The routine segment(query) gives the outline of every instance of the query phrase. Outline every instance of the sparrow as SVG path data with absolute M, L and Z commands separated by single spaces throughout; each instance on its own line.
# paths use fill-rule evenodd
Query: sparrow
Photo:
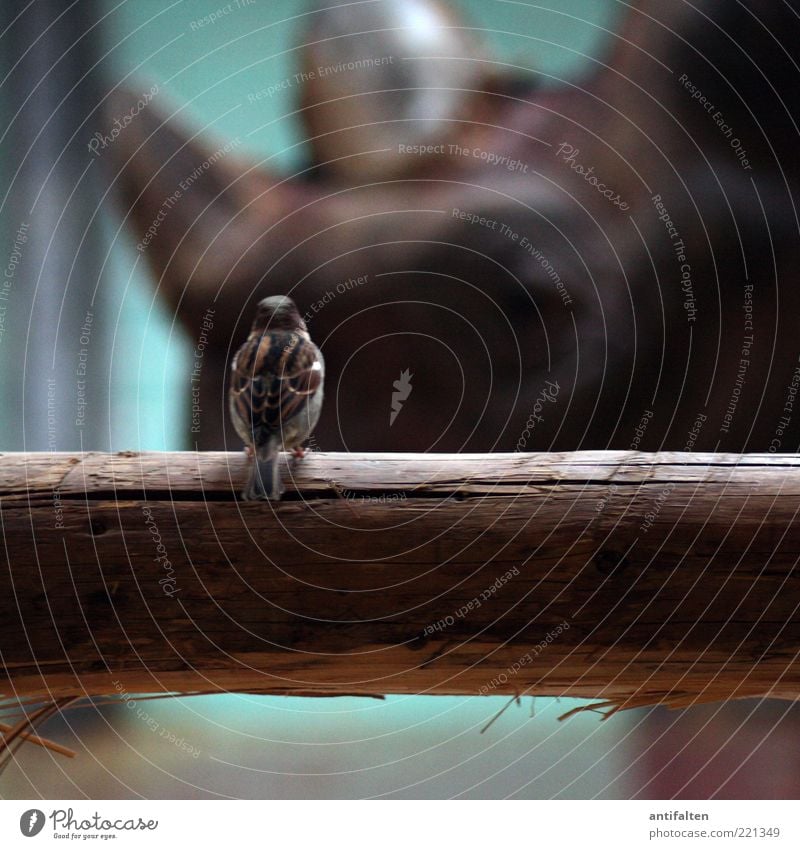
M 311 340 L 305 323 L 292 299 L 287 296 L 273 296 L 260 301 L 248 338 L 239 349 L 232 363 L 229 408 L 234 427 L 244 442 L 246 453 L 254 459 L 248 484 L 242 493 L 243 500 L 279 500 L 283 492 L 277 462 L 279 449 L 292 449 L 296 457 L 303 456 L 302 442 L 310 436 L 319 418 L 323 400 L 324 362 L 321 352 Z

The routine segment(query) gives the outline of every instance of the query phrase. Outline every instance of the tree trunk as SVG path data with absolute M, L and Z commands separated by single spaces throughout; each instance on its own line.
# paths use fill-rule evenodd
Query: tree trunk
M 5 454 L 0 475 L 0 514 L 5 541 L 0 616 L 1 692 L 57 696 L 145 691 L 249 691 L 284 694 L 533 694 L 588 697 L 622 707 L 663 702 L 673 705 L 752 696 L 800 696 L 798 558 L 800 551 L 800 458 L 788 456 L 610 452 L 465 455 L 311 454 L 282 468 L 287 491 L 281 502 L 243 503 L 237 499 L 247 471 L 244 455 L 211 452 L 164 454 Z

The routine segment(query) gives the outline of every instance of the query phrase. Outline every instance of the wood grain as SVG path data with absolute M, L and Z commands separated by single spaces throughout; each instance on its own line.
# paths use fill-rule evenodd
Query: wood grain
M 800 459 L 793 456 L 607 452 L 471 455 L 313 454 L 283 466 L 287 492 L 280 504 L 237 501 L 246 472 L 244 455 L 223 453 L 128 454 L 4 454 L 0 468 L 0 517 L 4 539 L 0 602 L 0 693 L 53 697 L 131 692 L 249 691 L 288 694 L 540 694 L 588 697 L 621 707 L 662 702 L 673 705 L 750 696 L 800 696 L 800 521 Z

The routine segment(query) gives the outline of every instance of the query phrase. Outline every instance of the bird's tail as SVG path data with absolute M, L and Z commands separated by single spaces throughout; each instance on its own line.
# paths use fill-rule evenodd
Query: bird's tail
M 242 494 L 244 500 L 280 500 L 283 490 L 280 480 L 278 458 L 278 454 L 273 448 L 256 450 L 255 456 L 248 483 Z

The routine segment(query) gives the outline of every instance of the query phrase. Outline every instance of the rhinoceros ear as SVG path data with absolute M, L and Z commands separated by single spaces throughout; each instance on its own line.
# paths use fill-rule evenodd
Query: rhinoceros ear
M 171 108 L 162 92 L 140 109 L 141 95 L 134 90 L 118 89 L 107 100 L 106 111 L 109 116 L 129 115 L 133 109 L 135 116 L 101 158 L 120 202 L 124 225 L 130 229 L 138 251 L 154 273 L 161 291 L 174 304 L 186 295 L 200 297 L 207 306 L 209 293 L 233 272 L 236 260 L 243 254 L 236 245 L 250 230 L 251 202 L 264 194 L 271 184 L 265 172 L 242 155 L 242 139 L 216 137 L 209 131 L 191 125 L 182 107 Z
M 480 59 L 486 56 L 473 31 L 466 29 L 450 4 L 431 0 L 389 0 L 374 4 L 330 4 L 324 0 L 319 11 L 310 16 L 301 57 L 303 115 L 313 161 L 329 177 L 347 182 L 391 179 L 418 166 L 420 159 L 398 152 L 398 143 L 411 148 L 457 141 L 465 129 L 459 120 L 470 120 L 470 109 L 484 73 Z

